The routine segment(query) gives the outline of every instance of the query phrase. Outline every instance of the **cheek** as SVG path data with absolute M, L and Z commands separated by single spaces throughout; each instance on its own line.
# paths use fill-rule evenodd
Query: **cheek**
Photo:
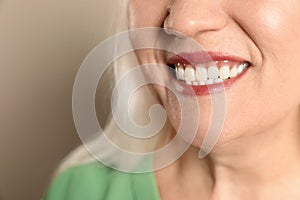
M 267 9 L 262 9 L 258 10 L 257 14 L 257 18 L 259 18 L 260 19 L 258 28 L 259 26 L 261 29 L 261 33 L 269 35 L 270 38 L 275 38 L 282 37 L 283 32 L 284 34 L 283 30 L 286 30 L 286 26 L 285 19 L 287 15 L 284 12 L 277 8 L 265 8 Z
M 264 73 L 270 74 L 268 77 L 273 81 L 273 85 L 281 94 L 280 96 L 295 98 L 299 99 L 298 85 L 300 84 L 300 68 L 298 64 L 300 52 L 299 45 L 300 47 L 300 18 L 299 5 L 297 9 L 284 5 L 274 5 L 277 7 L 271 7 L 258 11 L 258 16 L 261 20 L 259 24 L 262 30 L 257 30 L 258 39 L 259 43 L 258 44 L 262 46 L 262 52 L 265 59 L 264 63 L 265 65 Z
M 247 2 L 234 2 L 233 5 L 228 8 L 229 12 L 238 22 L 245 32 L 260 51 L 262 55 L 265 59 L 270 59 L 272 56 L 276 58 L 281 55 L 286 55 L 295 50 L 295 47 L 299 46 L 300 40 L 300 30 L 299 26 L 300 20 L 300 1 L 292 0 L 254 0 Z
M 295 48 L 295 44 L 299 45 L 299 30 L 298 25 L 300 22 L 300 18 L 298 12 L 292 15 L 287 11 L 283 11 L 277 8 L 270 8 L 263 10 L 259 10 L 257 15 L 258 21 L 257 29 L 255 31 L 256 39 L 258 43 L 266 53 L 272 53 L 275 57 L 284 55 L 288 55 L 296 50 Z M 264 55 L 267 56 L 272 56 L 270 55 Z
M 275 90 L 278 96 L 284 96 L 287 98 L 292 98 L 299 102 L 300 94 L 297 87 L 300 85 L 300 66 L 298 65 L 300 52 L 300 11 L 299 13 L 300 6 L 300 2 L 292 0 L 284 1 L 276 0 L 278 1 L 266 0 L 260 3 L 256 2 L 256 6 L 252 9 L 251 8 L 252 18 L 253 19 L 244 17 L 244 25 L 251 38 L 262 55 L 263 59 L 261 64 L 258 68 L 258 72 L 262 75 L 260 84 L 261 87 L 266 89 L 268 86 L 270 91 Z M 274 92 L 268 92 L 272 94 Z
M 251 10 L 245 13 L 239 13 L 240 23 L 249 35 L 255 47 L 260 53 L 262 58 L 262 62 L 257 64 L 254 68 L 250 78 L 252 82 L 249 81 L 248 99 L 244 99 L 243 103 L 239 102 L 239 94 L 243 93 L 243 87 L 239 88 L 235 96 L 230 96 L 228 107 L 228 115 L 229 119 L 225 127 L 225 132 L 234 136 L 247 131 L 252 132 L 257 131 L 261 132 L 273 127 L 287 116 L 293 109 L 298 108 L 300 101 L 300 94 L 299 90 L 300 80 L 300 67 L 298 64 L 300 56 L 300 36 L 300 30 L 299 26 L 300 22 L 299 2 L 297 6 L 285 5 L 283 1 L 278 1 L 276 3 L 263 6 L 263 5 L 257 2 Z M 238 106 L 241 113 L 245 113 L 243 116 L 235 111 Z M 246 17 L 251 15 L 252 18 Z

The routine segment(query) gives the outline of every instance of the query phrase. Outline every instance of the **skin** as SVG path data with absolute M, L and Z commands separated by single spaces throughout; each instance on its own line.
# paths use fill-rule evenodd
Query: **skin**
M 300 198 L 300 129 L 299 125 L 300 117 L 300 94 L 299 90 L 300 70 L 299 64 L 300 28 L 300 1 L 294 0 L 256 0 L 248 1 L 226 0 L 130 0 L 128 9 L 129 13 L 129 29 L 148 27 L 163 27 L 169 29 L 168 34 L 176 36 L 175 30 L 194 39 L 207 51 L 215 51 L 242 57 L 253 65 L 244 77 L 226 91 L 226 115 L 224 127 L 220 139 L 212 152 L 204 159 L 200 160 L 197 155 L 208 127 L 211 114 L 209 97 L 205 96 L 197 97 L 202 117 L 199 122 L 200 126 L 193 144 L 183 156 L 171 165 L 161 170 L 155 172 L 158 189 L 163 200 L 190 199 L 231 199 L 284 199 L 295 200 Z M 174 128 L 168 134 L 174 134 L 180 119 L 180 113 L 174 96 L 166 88 L 154 86 L 154 91 L 157 97 L 167 110 L 170 124 Z M 161 52 L 148 50 L 136 53 L 141 63 L 155 62 L 164 63 Z

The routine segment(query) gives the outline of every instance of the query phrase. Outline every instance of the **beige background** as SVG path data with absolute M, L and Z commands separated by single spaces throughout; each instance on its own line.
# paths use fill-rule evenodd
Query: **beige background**
M 105 37 L 103 33 L 107 29 L 108 23 L 107 15 L 110 11 L 112 1 L 104 0 L 0 0 L 0 95 L 0 111 L 0 199 L 9 200 L 29 200 L 40 199 L 49 181 L 52 172 L 62 158 L 72 149 L 80 143 L 73 124 L 71 106 L 71 96 L 73 83 L 77 69 L 89 51 Z

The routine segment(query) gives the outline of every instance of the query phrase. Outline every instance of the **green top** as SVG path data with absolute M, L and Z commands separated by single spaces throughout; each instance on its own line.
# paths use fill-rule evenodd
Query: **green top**
M 100 163 L 97 162 L 74 167 L 68 169 L 55 178 L 51 185 L 47 194 L 45 200 L 160 200 L 159 195 L 153 173 L 136 174 L 121 172 L 105 166 Z

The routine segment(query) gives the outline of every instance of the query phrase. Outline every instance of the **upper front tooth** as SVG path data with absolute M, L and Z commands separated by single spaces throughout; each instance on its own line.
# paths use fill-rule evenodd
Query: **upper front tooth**
M 187 67 L 185 70 L 185 80 L 188 82 L 192 82 L 196 80 L 195 77 L 195 70 L 193 68 Z
M 178 67 L 177 70 L 177 78 L 180 80 L 185 80 L 185 71 L 182 67 Z
M 202 86 L 206 84 L 206 81 L 201 81 L 200 80 L 199 85 L 203 85 Z
M 237 76 L 237 67 L 235 66 L 231 69 L 230 73 L 230 77 L 233 78 Z
M 207 79 L 205 83 L 206 85 L 210 85 L 214 83 L 214 80 L 212 79 Z
M 229 66 L 225 66 L 221 67 L 221 68 L 219 72 L 220 76 L 220 78 L 224 79 L 228 79 L 230 76 L 230 70 Z
M 215 66 L 210 66 L 208 69 L 208 77 L 211 79 L 217 79 L 219 75 L 219 71 L 217 67 Z
M 196 77 L 195 77 L 197 81 L 202 82 L 200 81 L 204 81 L 204 83 L 207 79 L 207 70 L 204 66 L 203 68 L 201 65 L 196 67 L 196 71 L 195 73 Z
M 199 84 L 199 82 L 195 81 L 194 81 L 191 83 L 195 86 L 198 86 Z
M 222 83 L 223 81 L 223 79 L 221 78 L 217 78 L 219 79 L 215 79 L 214 82 L 215 83 Z

